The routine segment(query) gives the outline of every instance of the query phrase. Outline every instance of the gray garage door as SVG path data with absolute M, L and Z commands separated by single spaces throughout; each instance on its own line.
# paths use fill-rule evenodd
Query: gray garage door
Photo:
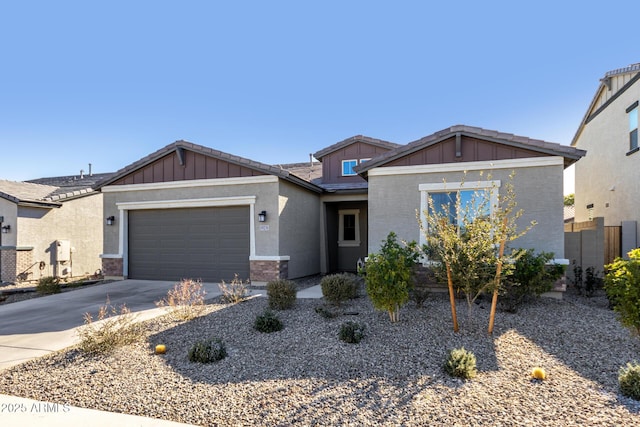
M 128 276 L 135 279 L 166 280 L 176 281 L 184 278 L 201 279 L 208 282 L 230 281 L 236 272 L 243 281 L 249 277 L 249 254 L 250 249 L 249 224 L 249 206 L 234 207 L 168 209 L 129 211 Z

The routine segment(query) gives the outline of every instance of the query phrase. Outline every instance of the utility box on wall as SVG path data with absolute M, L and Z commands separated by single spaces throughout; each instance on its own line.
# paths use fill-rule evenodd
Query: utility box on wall
M 71 255 L 71 248 L 69 240 L 56 240 L 56 262 L 60 263 L 61 262 L 66 262 L 70 261 Z

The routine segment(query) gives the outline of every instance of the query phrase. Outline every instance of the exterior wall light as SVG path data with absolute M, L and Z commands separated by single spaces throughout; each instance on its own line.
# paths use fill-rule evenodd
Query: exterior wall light
M 10 225 L 6 225 L 1 227 L 2 233 L 7 234 L 5 233 L 9 233 L 11 229 Z
M 106 225 L 112 226 L 115 222 L 115 218 L 114 216 L 110 216 L 106 218 Z
M 267 214 L 265 210 L 262 210 L 258 215 L 258 221 L 261 222 L 265 222 Z

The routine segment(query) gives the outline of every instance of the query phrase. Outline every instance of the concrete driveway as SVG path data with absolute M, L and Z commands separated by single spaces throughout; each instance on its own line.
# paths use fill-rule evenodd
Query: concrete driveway
M 60 350 L 77 343 L 76 328 L 84 324 L 84 314 L 88 312 L 95 318 L 100 307 L 109 299 L 112 306 L 119 308 L 123 303 L 143 321 L 164 313 L 164 309 L 156 307 L 156 302 L 166 297 L 168 290 L 172 289 L 176 282 L 136 280 L 124 280 L 106 284 L 93 286 L 59 294 L 27 300 L 0 306 L 0 370 L 10 367 L 54 351 Z M 213 298 L 221 294 L 217 284 L 205 282 L 206 299 Z

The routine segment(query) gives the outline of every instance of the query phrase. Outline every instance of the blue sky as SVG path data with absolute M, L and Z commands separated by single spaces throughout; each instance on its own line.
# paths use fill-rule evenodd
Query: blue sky
M 623 0 L 608 5 L 576 1 L 459 1 L 455 2 L 303 1 L 170 1 L 29 1 L 5 2 L 0 6 L 1 65 L 0 70 L 0 142 L 2 149 L 0 179 L 21 180 L 78 173 L 92 163 L 94 172 L 112 172 L 180 138 L 268 164 L 308 161 L 310 153 L 354 135 L 362 134 L 404 144 L 455 124 L 467 124 L 565 144 L 569 144 L 604 72 L 640 61 L 637 45 L 630 28 L 636 28 L 640 2 Z

